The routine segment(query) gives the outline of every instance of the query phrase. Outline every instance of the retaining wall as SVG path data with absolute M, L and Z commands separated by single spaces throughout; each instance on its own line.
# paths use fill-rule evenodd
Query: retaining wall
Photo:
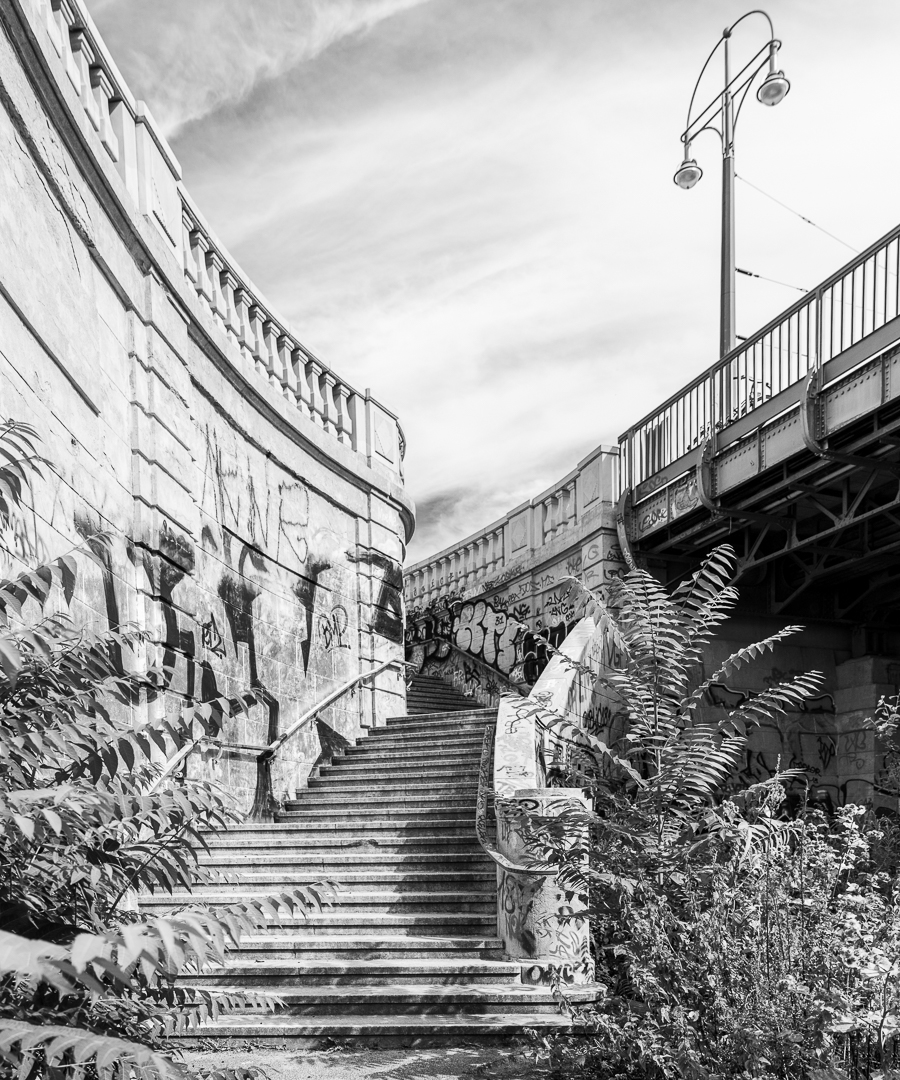
M 99 627 L 130 623 L 148 632 L 150 645 L 134 663 L 155 662 L 165 670 L 167 693 L 135 711 L 173 714 L 190 702 L 257 688 L 265 702 L 242 719 L 229 722 L 207 768 L 235 792 L 246 810 L 253 800 L 258 750 L 334 687 L 381 661 L 402 654 L 401 564 L 414 523 L 413 507 L 402 486 L 403 435 L 395 416 L 366 393 L 355 391 L 301 344 L 215 237 L 186 193 L 177 162 L 144 104 L 131 96 L 80 0 L 6 0 L 0 7 L 0 415 L 33 424 L 51 464 L 16 532 L 3 538 L 11 569 L 61 554 L 99 529 L 111 535 L 110 554 L 102 568 L 85 563 L 71 608 L 74 619 Z M 273 767 L 276 797 L 302 786 L 310 770 L 371 726 L 404 709 L 405 685 L 393 672 L 342 700 L 288 747 Z

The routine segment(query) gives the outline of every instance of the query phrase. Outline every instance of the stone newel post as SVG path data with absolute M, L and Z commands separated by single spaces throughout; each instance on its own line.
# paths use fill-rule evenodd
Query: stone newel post
M 567 896 L 557 883 L 555 871 L 514 870 L 498 866 L 498 930 L 509 958 L 522 960 L 522 981 L 533 984 L 550 983 L 550 969 L 555 968 L 560 979 L 565 983 L 586 984 L 594 981 L 594 965 L 590 952 L 587 916 L 573 917 L 574 913 L 587 909 L 587 896 Z M 575 788 L 531 788 L 516 790 L 511 797 L 497 800 L 497 835 L 499 852 L 512 863 L 522 867 L 536 862 L 527 844 L 519 811 L 532 815 L 557 816 L 566 810 L 587 808 L 582 790 Z M 587 845 L 579 845 L 586 853 Z

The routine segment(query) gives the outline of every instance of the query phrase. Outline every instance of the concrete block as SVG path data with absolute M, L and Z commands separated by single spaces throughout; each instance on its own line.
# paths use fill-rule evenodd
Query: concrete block
M 845 689 L 836 690 L 834 696 L 836 712 L 840 715 L 862 710 L 873 714 L 881 697 L 893 695 L 897 690 L 894 684 L 875 684 L 853 686 Z
M 843 690 L 875 683 L 891 685 L 895 687 L 890 693 L 896 693 L 896 687 L 900 680 L 900 660 L 888 657 L 864 656 L 845 661 L 836 667 L 837 689 Z

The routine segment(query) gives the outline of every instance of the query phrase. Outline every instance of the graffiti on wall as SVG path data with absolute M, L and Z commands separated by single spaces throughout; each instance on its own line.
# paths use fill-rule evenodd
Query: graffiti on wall
M 504 610 L 499 610 L 484 600 L 463 603 L 454 617 L 452 626 L 453 640 L 458 648 L 482 660 L 490 666 L 507 673 L 511 671 L 522 658 L 517 646 L 522 637 L 522 625 Z

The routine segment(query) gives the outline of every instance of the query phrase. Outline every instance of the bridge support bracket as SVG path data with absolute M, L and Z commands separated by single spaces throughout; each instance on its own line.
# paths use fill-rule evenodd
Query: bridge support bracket
M 788 531 L 793 527 L 792 519 L 788 517 L 725 506 L 712 494 L 711 471 L 711 455 L 712 440 L 708 437 L 699 445 L 696 469 L 698 496 L 701 504 L 715 518 L 728 518 L 758 522 L 781 527 Z
M 616 509 L 616 528 L 619 542 L 623 557 L 630 571 L 636 569 L 636 562 L 631 548 L 629 532 L 629 521 L 631 514 L 631 489 L 625 488 L 619 497 Z
M 809 372 L 804 384 L 800 405 L 801 437 L 805 448 L 818 458 L 841 464 L 846 464 L 874 471 L 884 471 L 900 479 L 900 465 L 878 459 L 856 454 L 849 454 L 829 449 L 820 442 L 816 434 L 816 415 L 820 369 L 816 368 Z

